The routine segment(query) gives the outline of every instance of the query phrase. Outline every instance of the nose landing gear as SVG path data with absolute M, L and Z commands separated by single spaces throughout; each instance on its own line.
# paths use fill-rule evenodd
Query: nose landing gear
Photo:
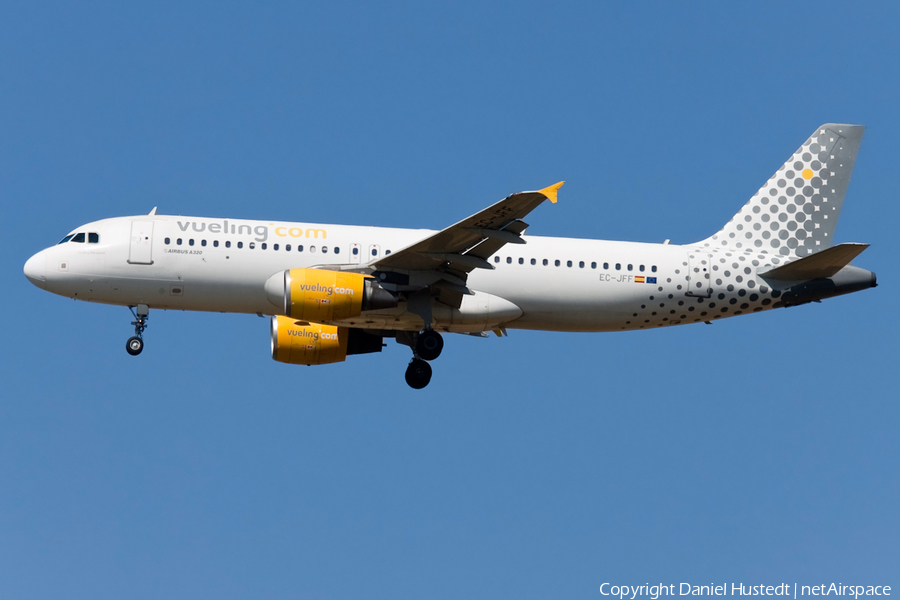
M 147 327 L 147 322 L 149 318 L 149 306 L 141 304 L 136 307 L 129 307 L 136 320 L 131 323 L 135 328 L 135 336 L 129 338 L 126 343 L 126 350 L 129 355 L 135 356 L 140 354 L 145 346 L 142 337 L 143 333 Z
M 126 343 L 126 350 L 130 355 L 135 356 L 141 353 L 144 345 L 143 340 L 139 337 L 135 336 L 128 339 Z

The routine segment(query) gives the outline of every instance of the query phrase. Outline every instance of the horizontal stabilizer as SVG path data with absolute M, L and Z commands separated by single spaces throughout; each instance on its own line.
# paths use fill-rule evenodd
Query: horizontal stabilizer
M 828 278 L 833 276 L 865 250 L 870 245 L 857 243 L 843 243 L 811 255 L 759 274 L 762 278 L 786 281 L 806 281 L 821 278 Z

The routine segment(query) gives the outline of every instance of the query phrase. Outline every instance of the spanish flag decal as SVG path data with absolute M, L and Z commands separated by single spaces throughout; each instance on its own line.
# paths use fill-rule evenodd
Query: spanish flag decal
M 635 282 L 638 283 L 645 283 L 645 277 L 643 276 L 635 276 Z

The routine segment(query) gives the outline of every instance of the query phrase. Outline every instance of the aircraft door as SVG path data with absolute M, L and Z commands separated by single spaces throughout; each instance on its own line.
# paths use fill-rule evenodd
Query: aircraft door
M 699 252 L 689 253 L 688 282 L 688 286 L 685 295 L 689 296 L 705 298 L 710 297 L 712 293 L 711 270 L 712 258 L 710 254 Z
M 369 252 L 366 258 L 368 262 L 369 261 L 374 260 L 380 257 L 380 245 L 374 244 L 369 246 Z
M 360 245 L 356 243 L 352 243 L 350 246 L 350 264 L 359 264 L 362 250 Z
M 128 263 L 133 264 L 153 264 L 152 255 L 153 221 L 132 221 L 131 226 L 130 249 Z

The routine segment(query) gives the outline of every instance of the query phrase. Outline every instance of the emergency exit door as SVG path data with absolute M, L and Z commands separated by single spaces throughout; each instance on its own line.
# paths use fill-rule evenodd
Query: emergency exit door
M 153 221 L 132 221 L 131 227 L 130 250 L 128 262 L 131 264 L 153 264 L 152 255 Z
M 691 253 L 689 256 L 688 288 L 685 295 L 690 296 L 707 298 L 711 296 L 712 291 L 711 282 L 711 265 L 712 259 L 711 255 L 704 253 Z

